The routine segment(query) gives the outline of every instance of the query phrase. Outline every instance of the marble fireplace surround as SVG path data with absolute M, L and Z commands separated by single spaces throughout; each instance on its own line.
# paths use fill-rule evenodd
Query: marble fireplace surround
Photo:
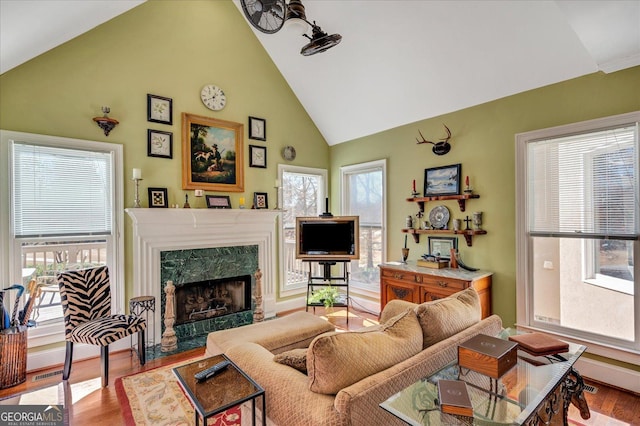
M 160 265 L 160 253 L 165 251 L 249 245 L 258 245 L 258 266 L 262 272 L 263 311 L 266 318 L 275 316 L 276 251 L 276 228 L 279 211 L 271 210 L 212 209 L 130 208 L 125 210 L 133 221 L 133 296 L 149 295 L 156 297 L 155 325 L 155 341 L 159 344 L 161 336 L 161 313 L 159 309 L 162 289 Z

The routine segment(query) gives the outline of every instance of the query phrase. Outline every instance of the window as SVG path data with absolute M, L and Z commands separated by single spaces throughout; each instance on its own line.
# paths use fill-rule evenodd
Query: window
M 517 230 L 518 252 L 517 316 L 519 325 L 551 331 L 583 341 L 626 350 L 640 350 L 640 330 L 638 267 L 635 258 L 639 254 L 640 210 L 638 128 L 640 112 L 517 135 Z
M 280 164 L 278 168 L 279 178 L 282 186 L 281 191 L 282 200 L 279 204 L 283 210 L 282 217 L 281 247 L 282 251 L 280 257 L 283 261 L 280 294 L 284 296 L 306 292 L 308 266 L 300 260 L 296 259 L 295 250 L 296 245 L 295 232 L 296 217 L 318 216 L 324 211 L 327 185 L 327 171 L 323 169 L 289 166 Z
M 63 324 L 56 275 L 60 270 L 105 265 L 109 265 L 112 288 L 113 312 L 123 312 L 124 289 L 121 266 L 122 251 L 120 242 L 122 215 L 120 168 L 123 147 L 119 145 L 13 132 L 2 132 L 2 150 L 10 159 L 9 169 L 2 174 L 8 176 L 9 188 L 3 188 L 11 207 L 7 226 L 3 220 L 3 235 L 9 235 L 8 265 L 12 265 L 4 274 L 20 281 L 26 286 L 32 278 L 42 286 L 43 293 L 31 316 L 38 324 L 29 332 L 29 347 L 63 341 Z
M 360 259 L 351 261 L 351 283 L 352 287 L 367 290 L 378 295 L 380 286 L 378 265 L 386 258 L 385 217 L 386 194 L 385 190 L 386 172 L 386 160 L 380 160 L 371 162 L 349 166 L 341 167 L 342 197 L 342 215 L 354 215 L 359 216 L 360 233 Z

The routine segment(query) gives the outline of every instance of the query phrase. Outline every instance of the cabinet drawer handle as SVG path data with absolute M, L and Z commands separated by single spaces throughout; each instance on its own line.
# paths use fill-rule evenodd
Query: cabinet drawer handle
M 438 281 L 438 285 L 441 287 L 447 287 L 448 285 L 448 283 L 444 281 Z
M 394 273 L 394 278 L 397 279 L 402 279 L 402 274 L 396 273 Z

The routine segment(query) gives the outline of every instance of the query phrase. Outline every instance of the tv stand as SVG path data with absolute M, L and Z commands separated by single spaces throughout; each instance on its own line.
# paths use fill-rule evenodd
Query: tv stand
M 314 308 L 314 314 L 316 307 L 325 307 L 322 302 L 317 302 L 310 303 L 309 299 L 317 287 L 337 287 L 340 294 L 339 300 L 333 303 L 333 307 L 345 307 L 347 312 L 347 325 L 349 321 L 349 277 L 348 266 L 351 260 L 336 260 L 333 259 L 329 260 L 302 260 L 309 265 L 308 274 L 308 280 L 306 302 L 306 312 L 310 306 Z M 341 276 L 333 276 L 331 270 L 332 266 L 341 263 L 343 272 Z M 322 267 L 322 276 L 313 276 L 313 263 Z M 345 289 L 345 291 L 340 291 L 340 289 Z

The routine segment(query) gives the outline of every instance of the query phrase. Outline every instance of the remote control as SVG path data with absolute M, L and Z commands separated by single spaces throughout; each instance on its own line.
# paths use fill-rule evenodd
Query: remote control
M 212 377 L 219 372 L 223 370 L 231 364 L 228 360 L 224 360 L 210 367 L 195 374 L 194 377 L 198 382 L 204 381 Z

